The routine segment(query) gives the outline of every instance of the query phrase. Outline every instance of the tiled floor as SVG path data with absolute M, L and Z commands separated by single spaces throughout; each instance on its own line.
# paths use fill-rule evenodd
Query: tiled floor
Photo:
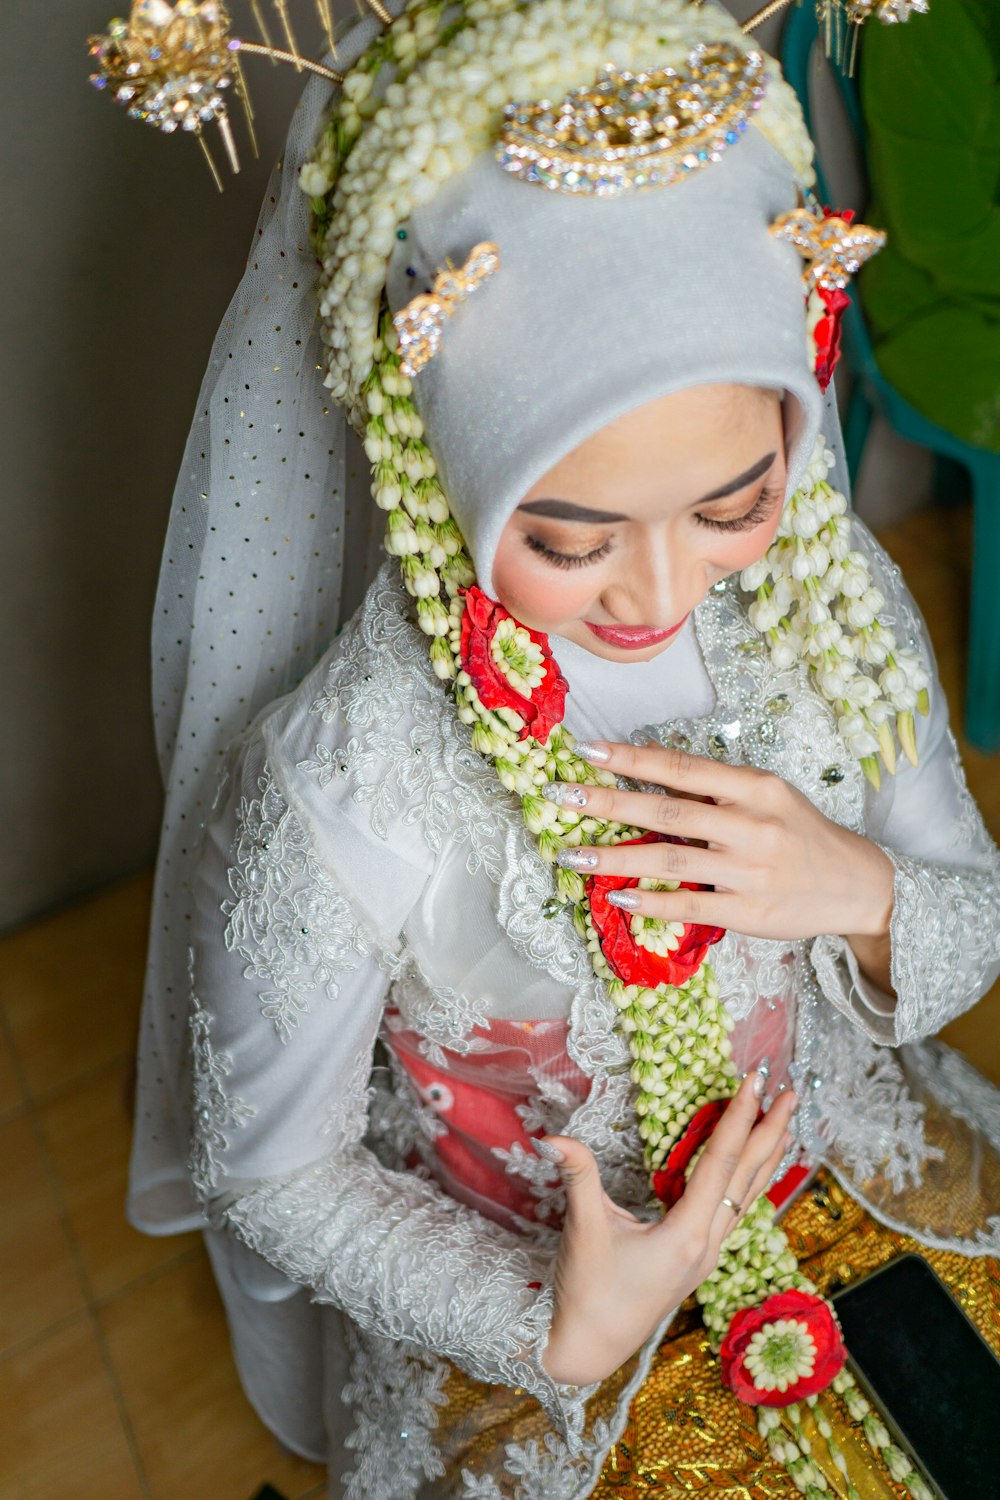
M 143 876 L 33 925 L 0 942 L 0 1351 L 0 1500 L 249 1500 L 266 1481 L 292 1500 L 323 1494 L 323 1470 L 282 1453 L 245 1402 L 234 1374 L 223 1315 L 198 1235 L 151 1239 L 132 1230 L 121 1216 L 130 1132 L 125 1099 L 140 994 L 150 882 Z
M 128 1145 L 125 1090 L 140 991 L 150 881 L 140 877 L 23 930 L 0 943 L 0 1379 L 0 1500 L 248 1500 L 266 1480 L 294 1500 L 322 1494 L 322 1471 L 280 1452 L 240 1394 L 230 1359 L 224 1321 L 200 1241 L 195 1235 L 154 1241 L 132 1232 L 121 1216 Z M 963 565 L 966 519 L 961 513 L 926 510 L 884 536 L 929 616 L 951 700 L 958 703 L 965 607 Z M 1000 1084 L 1000 987 L 944 1034 Z M 1000 836 L 1000 757 L 968 756 L 969 776 L 995 836 Z

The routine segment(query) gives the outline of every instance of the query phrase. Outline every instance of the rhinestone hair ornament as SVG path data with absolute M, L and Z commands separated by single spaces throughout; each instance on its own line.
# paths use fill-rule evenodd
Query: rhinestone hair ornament
M 724 60 L 692 62 L 686 91 L 673 71 L 637 76 L 608 69 L 594 87 L 566 97 L 550 127 L 543 117 L 551 105 L 512 106 L 504 166 L 529 180 L 580 192 L 616 192 L 628 187 L 659 186 L 660 174 L 689 172 L 717 157 L 746 126 L 745 107 L 753 108 L 752 52 L 731 65 L 745 77 L 725 79 L 723 97 L 702 102 L 728 69 Z M 205 137 L 204 126 L 217 125 L 231 170 L 239 172 L 239 157 L 228 113 L 228 94 L 240 99 L 253 154 L 257 154 L 252 107 L 239 55 L 262 55 L 342 84 L 346 75 L 300 53 L 287 0 L 270 0 L 287 46 L 275 48 L 261 0 L 250 0 L 261 42 L 232 37 L 228 12 L 220 0 L 133 0 L 128 20 L 113 18 L 106 31 L 87 39 L 94 68 L 89 82 L 125 108 L 129 117 L 168 133 L 194 135 L 218 189 L 224 185 Z M 928 0 L 815 0 L 828 54 L 852 71 L 858 35 L 869 18 L 894 25 L 929 11 Z M 595 107 L 623 138 L 607 144 L 623 151 L 610 187 L 593 152 L 602 144 L 588 133 Z M 675 90 L 676 114 L 663 120 L 674 144 L 667 146 L 655 115 L 664 116 L 659 102 L 630 116 L 630 90 L 653 80 L 661 94 Z M 336 59 L 332 0 L 313 0 L 329 53 Z M 560 169 L 564 156 L 563 128 L 574 130 L 579 122 L 583 132 L 574 154 L 584 167 Z M 792 0 L 769 0 L 741 26 L 748 35 Z M 362 0 L 387 31 L 395 19 L 382 0 Z M 742 84 L 751 95 L 746 107 L 737 102 Z M 692 76 L 699 65 L 709 76 Z
M 823 214 L 809 207 L 800 207 L 777 218 L 769 231 L 776 237 L 794 245 L 807 263 L 803 276 L 807 294 L 817 288 L 832 291 L 845 289 L 850 276 L 854 275 L 866 261 L 884 247 L 887 238 L 884 231 L 859 223 L 853 223 L 853 214 Z
M 219 0 L 134 0 L 128 20 L 114 18 L 105 33 L 89 37 L 89 52 L 95 67 L 89 81 L 98 91 L 107 91 L 129 116 L 171 135 L 179 130 L 196 137 L 217 187 L 222 191 L 222 181 L 203 133 L 205 124 L 217 124 L 231 171 L 239 172 L 239 157 L 228 113 L 227 94 L 234 93 L 240 99 L 253 154 L 257 155 L 252 109 L 239 53 L 262 54 L 340 83 L 344 75 L 300 55 L 285 0 L 273 0 L 288 43 L 288 50 L 274 49 L 258 0 L 252 4 L 264 41 L 260 45 L 231 36 L 229 13 Z M 330 0 L 315 0 L 331 52 L 334 48 Z M 379 3 L 380 20 L 392 19 Z
M 402 355 L 401 372 L 408 377 L 415 376 L 440 349 L 444 325 L 460 305 L 500 268 L 499 248 L 489 241 L 475 246 L 462 266 L 456 269 L 450 266 L 437 273 L 430 293 L 420 295 L 394 315 L 393 321 Z
M 605 196 L 669 185 L 715 161 L 739 139 L 764 97 L 767 76 L 762 54 L 721 43 L 695 45 L 682 69 L 665 68 L 635 73 L 607 66 L 593 85 L 570 92 L 558 105 L 548 102 L 508 104 L 496 154 L 504 169 L 524 181 L 557 191 Z

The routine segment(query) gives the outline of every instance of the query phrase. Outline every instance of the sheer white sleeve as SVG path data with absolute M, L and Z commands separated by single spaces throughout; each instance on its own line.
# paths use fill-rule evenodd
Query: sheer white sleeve
M 870 799 L 865 832 L 887 853 L 895 868 L 893 913 L 891 921 L 891 976 L 896 998 L 883 993 L 861 974 L 856 958 L 843 937 L 820 937 L 812 944 L 812 959 L 824 995 L 876 1042 L 897 1045 L 937 1033 L 948 1021 L 974 1005 L 1000 974 L 1000 857 L 967 786 L 958 749 L 949 727 L 947 702 L 935 667 L 926 627 L 897 569 L 858 522 L 854 544 L 869 555 L 877 584 L 886 595 L 900 644 L 919 648 L 933 672 L 930 715 L 917 723 L 919 762 L 917 769 L 903 761 L 895 778 L 884 778 L 882 791 Z
M 386 849 L 377 849 L 335 805 L 320 838 L 256 737 L 239 756 L 209 831 L 197 878 L 191 1000 L 195 1109 L 191 1170 L 210 1222 L 228 1229 L 292 1281 L 311 1287 L 315 1301 L 334 1303 L 366 1330 L 431 1350 L 483 1382 L 520 1387 L 539 1400 L 554 1423 L 570 1441 L 582 1425 L 584 1392 L 550 1381 L 540 1364 L 552 1314 L 551 1257 L 454 1200 L 416 1172 L 390 1170 L 367 1145 L 370 1070 L 392 968 L 392 942 L 425 883 L 427 873 Z M 343 871 L 358 871 L 359 881 L 348 888 Z

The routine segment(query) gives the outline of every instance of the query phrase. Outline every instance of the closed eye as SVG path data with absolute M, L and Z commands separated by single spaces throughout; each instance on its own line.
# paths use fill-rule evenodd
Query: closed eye
M 783 491 L 775 489 L 764 489 L 750 510 L 739 517 L 723 520 L 696 513 L 695 518 L 698 523 L 716 531 L 738 532 L 756 527 L 772 516 L 775 508 L 783 500 Z
M 600 546 L 585 553 L 564 553 L 553 550 L 533 536 L 525 535 L 524 540 L 527 546 L 554 566 L 562 568 L 573 568 L 585 566 L 598 562 L 608 555 L 613 545 L 613 539 L 609 537 Z

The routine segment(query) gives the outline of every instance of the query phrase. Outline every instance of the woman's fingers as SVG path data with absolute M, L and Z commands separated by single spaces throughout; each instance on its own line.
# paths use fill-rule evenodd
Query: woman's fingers
M 713 872 L 730 863 L 726 854 L 716 847 L 708 848 L 665 840 L 642 844 L 630 843 L 597 847 L 589 845 L 563 851 L 566 857 L 562 862 L 567 868 L 579 868 L 582 872 L 633 878 L 647 877 L 659 880 L 712 882 Z M 667 800 L 659 797 L 650 797 L 648 801 L 657 802 Z
M 769 1160 L 784 1135 L 793 1105 L 785 1093 L 759 1124 L 755 1124 L 767 1076 L 759 1070 L 746 1078 L 715 1130 L 692 1174 L 682 1201 L 692 1211 L 702 1215 L 705 1223 L 711 1225 L 724 1195 L 741 1204 L 740 1190 L 748 1190 L 759 1169 Z
M 741 1168 L 735 1173 L 731 1189 L 725 1196 L 740 1207 L 738 1213 L 721 1200 L 710 1230 L 710 1242 L 713 1254 L 717 1257 L 719 1246 L 740 1222 L 755 1201 L 768 1187 L 784 1156 L 795 1140 L 788 1128 L 783 1128 L 768 1154 L 756 1167 Z M 783 1119 L 790 1116 L 792 1108 L 784 1105 L 778 1118 Z
M 638 746 L 617 742 L 580 742 L 577 748 L 591 762 L 618 775 L 671 788 L 690 796 L 707 796 L 716 799 L 729 800 L 740 795 L 739 789 L 749 768 L 732 766 L 708 758 L 691 755 L 676 748 L 667 748 L 654 744 Z
M 632 791 L 600 786 L 553 782 L 543 790 L 546 798 L 582 814 L 605 821 L 614 821 L 670 836 L 723 845 L 727 842 L 729 819 L 726 807 L 680 795 Z
M 590 1150 L 575 1138 L 558 1136 L 535 1142 L 535 1149 L 542 1158 L 558 1166 L 566 1197 L 567 1221 L 582 1229 L 604 1211 L 604 1192 L 595 1158 Z

